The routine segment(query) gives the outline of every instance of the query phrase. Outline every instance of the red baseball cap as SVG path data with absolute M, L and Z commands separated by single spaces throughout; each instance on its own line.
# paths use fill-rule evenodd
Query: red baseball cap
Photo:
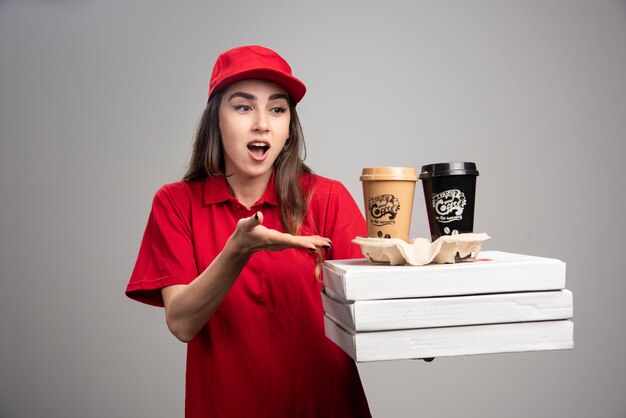
M 209 86 L 209 98 L 215 93 L 238 81 L 255 78 L 271 81 L 278 84 L 287 90 L 293 100 L 297 103 L 302 99 L 306 91 L 306 87 L 303 82 L 293 76 L 291 68 L 287 62 L 273 50 L 261 46 L 253 45 L 233 48 L 219 55 L 213 68 Z

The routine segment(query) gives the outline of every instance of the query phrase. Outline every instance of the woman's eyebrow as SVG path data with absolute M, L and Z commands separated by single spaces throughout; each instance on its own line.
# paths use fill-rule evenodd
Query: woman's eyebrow
M 240 97 L 253 101 L 258 99 L 255 95 L 241 91 L 238 91 L 233 93 L 229 96 L 229 100 L 232 100 L 233 98 Z M 269 101 L 281 99 L 289 100 L 288 95 L 287 95 L 283 93 L 276 93 L 269 96 Z
M 284 99 L 288 101 L 289 100 L 287 95 L 283 93 L 277 93 L 269 96 L 269 100 L 273 100 Z
M 241 97 L 248 100 L 255 100 L 257 99 L 256 96 L 252 95 L 252 94 L 240 91 L 232 93 L 229 97 L 229 100 L 231 100 L 236 97 Z

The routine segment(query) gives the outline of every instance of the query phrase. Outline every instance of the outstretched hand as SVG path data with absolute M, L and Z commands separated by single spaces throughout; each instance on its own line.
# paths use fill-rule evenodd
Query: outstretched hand
M 239 220 L 235 231 L 230 238 L 242 253 L 250 254 L 254 252 L 264 250 L 277 251 L 289 248 L 301 248 L 314 251 L 318 247 L 325 248 L 329 248 L 331 244 L 331 240 L 327 238 L 316 235 L 310 236 L 297 236 L 267 228 L 262 225 L 263 221 L 263 216 L 262 212 L 257 212 L 253 216 Z

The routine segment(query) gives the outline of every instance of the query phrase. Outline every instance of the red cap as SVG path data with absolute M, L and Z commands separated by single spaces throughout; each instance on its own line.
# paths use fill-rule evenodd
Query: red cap
M 209 85 L 209 98 L 215 93 L 238 81 L 255 78 L 271 81 L 278 84 L 287 90 L 293 100 L 297 103 L 301 100 L 307 90 L 305 84 L 292 75 L 291 67 L 282 57 L 272 50 L 261 46 L 252 45 L 234 48 L 219 55 L 213 69 Z

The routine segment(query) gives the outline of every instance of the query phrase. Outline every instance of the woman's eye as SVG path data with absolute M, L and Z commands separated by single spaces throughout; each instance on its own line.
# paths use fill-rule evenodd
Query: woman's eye
M 252 108 L 250 106 L 246 105 L 236 105 L 234 106 L 236 110 L 246 112 L 251 110 Z
M 288 108 L 282 107 L 275 107 L 271 109 L 272 114 L 273 113 L 277 113 L 278 114 L 285 113 L 287 109 Z

